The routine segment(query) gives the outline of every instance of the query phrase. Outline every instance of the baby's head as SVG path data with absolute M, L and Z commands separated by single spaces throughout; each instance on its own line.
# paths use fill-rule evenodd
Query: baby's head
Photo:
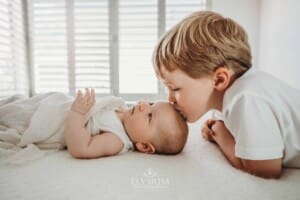
M 188 132 L 188 128 L 187 124 L 185 120 L 182 116 L 170 103 L 166 102 L 160 102 L 152 103 L 144 102 L 140 102 L 126 111 L 123 120 L 124 127 L 128 135 L 135 145 L 135 148 L 139 151 L 145 153 L 170 154 L 176 154 L 182 151 L 185 145 L 187 138 Z

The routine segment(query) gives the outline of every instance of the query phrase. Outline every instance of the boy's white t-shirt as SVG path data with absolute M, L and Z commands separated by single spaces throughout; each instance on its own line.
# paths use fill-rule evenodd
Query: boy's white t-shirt
M 283 158 L 283 165 L 287 167 L 300 167 L 300 91 L 289 86 L 282 81 L 266 73 L 253 69 L 251 69 L 235 81 L 225 93 L 223 103 L 223 107 L 222 112 L 224 116 L 224 122 L 226 126 L 232 134 L 236 142 L 235 149 L 236 156 L 244 159 L 255 160 L 265 160 Z

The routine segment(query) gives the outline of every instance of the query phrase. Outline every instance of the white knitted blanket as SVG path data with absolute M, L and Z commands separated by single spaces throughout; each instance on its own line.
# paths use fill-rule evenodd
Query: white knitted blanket
M 62 93 L 46 93 L 35 96 L 32 98 L 27 98 L 17 95 L 0 101 L 0 164 L 19 164 L 42 157 L 46 154 L 60 150 L 65 148 L 64 135 L 64 122 L 71 105 L 74 98 Z M 119 98 L 115 97 L 108 97 L 99 99 L 86 116 L 86 122 L 98 112 L 109 109 L 115 108 L 122 105 L 123 101 Z

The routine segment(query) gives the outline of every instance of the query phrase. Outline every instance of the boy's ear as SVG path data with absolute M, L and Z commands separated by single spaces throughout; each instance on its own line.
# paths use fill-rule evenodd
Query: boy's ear
M 135 145 L 138 151 L 143 152 L 141 153 L 146 153 L 151 154 L 155 153 L 155 147 L 150 143 L 148 143 L 136 142 Z
M 216 69 L 213 75 L 213 88 L 214 88 L 219 91 L 223 91 L 230 85 L 232 76 L 232 72 L 228 68 L 224 67 L 220 67 Z

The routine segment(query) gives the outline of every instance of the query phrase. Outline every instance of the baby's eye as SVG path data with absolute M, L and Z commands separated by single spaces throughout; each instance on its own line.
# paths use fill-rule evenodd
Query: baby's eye
M 151 122 L 152 117 L 152 113 L 150 113 L 148 114 L 149 122 Z
M 150 102 L 149 105 L 151 106 L 155 103 L 152 102 Z

